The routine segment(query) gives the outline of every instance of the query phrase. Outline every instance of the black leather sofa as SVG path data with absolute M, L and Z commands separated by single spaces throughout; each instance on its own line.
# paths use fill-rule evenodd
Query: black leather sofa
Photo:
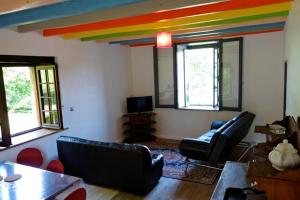
M 184 138 L 180 144 L 179 149 L 182 155 L 190 158 L 200 160 L 207 161 L 212 164 L 216 164 L 220 161 L 225 159 L 235 145 L 239 143 L 247 134 L 252 123 L 255 117 L 256 116 L 252 113 L 245 111 L 227 122 L 223 121 L 214 121 L 211 126 L 211 130 L 197 138 Z
M 93 141 L 74 137 L 64 136 L 60 136 L 57 140 L 58 155 L 64 166 L 66 174 L 80 177 L 87 183 L 119 189 L 125 191 L 141 194 L 146 194 L 157 184 L 162 174 L 162 170 L 164 163 L 163 156 L 160 154 L 155 154 L 151 156 L 149 149 L 146 146 L 131 144 L 109 143 Z

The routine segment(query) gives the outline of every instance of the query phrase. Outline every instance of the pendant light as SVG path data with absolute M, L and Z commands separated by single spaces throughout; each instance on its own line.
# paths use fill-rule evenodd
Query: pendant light
M 171 48 L 172 46 L 172 36 L 170 32 L 158 32 L 157 35 L 157 48 Z

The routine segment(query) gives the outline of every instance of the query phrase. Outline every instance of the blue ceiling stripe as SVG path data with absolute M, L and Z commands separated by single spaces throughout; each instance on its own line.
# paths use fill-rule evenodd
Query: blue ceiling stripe
M 246 26 L 231 28 L 220 30 L 211 31 L 203 32 L 204 35 L 209 34 L 215 33 L 217 32 L 221 33 L 225 33 L 239 32 L 243 32 L 250 31 L 258 29 L 265 29 L 272 28 L 281 27 L 285 25 L 285 22 L 275 22 L 277 23 L 262 24 L 256 25 Z M 191 33 L 189 34 L 183 34 L 175 36 L 175 38 L 187 37 L 192 36 L 197 36 L 200 34 L 198 33 Z
M 177 35 L 173 35 L 174 40 L 175 39 L 179 39 L 195 37 L 205 36 L 209 35 L 222 34 L 238 32 L 244 32 L 256 30 L 267 29 L 273 28 L 284 27 L 285 23 L 286 22 L 277 22 L 275 23 L 263 24 L 247 26 L 238 27 L 225 29 L 219 30 L 210 31 L 194 33 L 182 34 Z M 154 42 L 156 38 L 154 37 L 150 38 L 145 38 L 141 39 L 127 40 L 110 42 L 109 44 L 115 44 L 128 45 L 132 44 L 137 43 Z
M 70 16 L 77 15 L 85 13 L 99 10 L 109 8 L 117 7 L 135 3 L 144 2 L 150 0 L 69 0 L 62 2 L 58 3 L 39 7 L 15 12 L 6 14 L 0 15 L 0 28 L 20 25 L 32 23 L 53 19 Z

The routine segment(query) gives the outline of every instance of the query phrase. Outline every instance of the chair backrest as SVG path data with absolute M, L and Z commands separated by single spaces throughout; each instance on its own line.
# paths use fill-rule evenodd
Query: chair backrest
M 50 161 L 50 162 L 47 167 L 47 170 L 50 171 L 58 173 L 62 173 L 63 175 L 64 171 L 64 167 L 61 161 L 59 160 L 54 160 Z
M 68 195 L 64 200 L 86 200 L 86 192 L 85 188 L 79 188 L 77 189 Z
M 41 166 L 43 162 L 43 158 L 42 154 L 40 150 L 36 148 L 26 148 L 22 150 L 21 150 L 18 155 L 16 160 L 17 162 L 17 163 L 26 165 L 34 167 L 39 167 Z

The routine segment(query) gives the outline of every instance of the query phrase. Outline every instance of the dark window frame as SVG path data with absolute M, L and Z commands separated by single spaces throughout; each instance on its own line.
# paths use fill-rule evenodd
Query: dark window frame
M 177 106 L 177 101 L 178 101 L 176 97 L 177 97 L 177 67 L 176 69 L 177 63 L 176 54 L 177 50 L 177 46 L 175 45 L 172 46 L 173 50 L 173 78 L 174 100 L 174 104 L 167 105 L 165 104 L 160 104 L 159 99 L 159 85 L 158 64 L 158 50 L 157 46 L 154 46 L 153 48 L 153 52 L 154 70 L 154 78 L 155 96 L 155 107 L 158 108 L 176 108 Z
M 2 139 L 0 142 L 0 146 L 9 147 L 12 143 L 12 137 L 18 136 L 24 134 L 44 128 L 59 129 L 63 129 L 63 123 L 61 105 L 59 81 L 58 71 L 58 67 L 56 63 L 54 57 L 39 56 L 32 56 L 10 55 L 0 55 L 0 101 L 3 102 L 0 107 L 0 119 Z M 37 105 L 39 110 L 40 116 L 40 127 L 35 128 L 28 130 L 23 131 L 12 135 L 10 134 L 8 116 L 8 112 L 5 93 L 4 82 L 3 76 L 2 67 L 15 67 L 13 66 L 23 67 L 21 66 L 28 67 L 33 67 L 35 76 L 36 92 L 39 100 Z M 43 119 L 41 115 L 42 111 L 40 106 L 40 96 L 39 91 L 40 89 L 38 85 L 36 70 L 37 66 L 49 66 L 49 65 L 53 66 L 55 75 L 54 79 L 55 83 L 54 82 L 56 92 L 57 110 L 59 125 L 54 127 L 55 126 L 44 126 Z
M 218 40 L 220 41 L 220 53 L 219 58 L 220 64 L 219 62 L 220 68 L 220 70 L 224 69 L 223 68 L 223 64 L 222 60 L 223 54 L 223 50 L 222 46 L 224 42 L 228 42 L 239 41 L 239 87 L 238 106 L 236 107 L 224 107 L 222 101 L 222 77 L 223 79 L 222 74 L 224 74 L 220 71 L 220 77 L 219 84 L 220 82 L 219 95 L 220 110 L 233 111 L 242 111 L 242 89 L 243 71 L 243 50 L 244 42 L 243 37 L 237 37 L 239 38 L 234 38 Z
M 244 42 L 243 37 L 239 37 L 235 38 L 223 39 L 215 40 L 199 41 L 195 41 L 187 43 L 183 42 L 174 44 L 172 48 L 173 48 L 173 65 L 174 95 L 174 105 L 161 105 L 159 102 L 159 95 L 158 64 L 158 52 L 156 46 L 153 47 L 154 71 L 154 75 L 155 97 L 155 108 L 172 108 L 184 110 L 196 110 L 203 111 L 201 110 L 214 111 L 242 111 L 242 92 L 243 70 L 243 54 Z M 212 45 L 218 45 L 218 62 L 219 68 L 218 73 L 218 82 L 219 86 L 218 95 L 219 109 L 203 109 L 183 108 L 179 108 L 178 103 L 178 94 L 177 90 L 178 86 L 177 69 L 178 71 L 177 60 L 177 50 L 178 45 L 191 44 L 199 43 L 199 45 L 192 45 L 187 48 L 197 48 L 197 46 L 211 46 L 212 44 L 208 42 L 213 42 L 217 43 Z M 223 56 L 222 45 L 225 42 L 231 42 L 233 41 L 239 41 L 239 73 L 238 106 L 236 107 L 223 107 L 222 98 L 222 71 L 223 67 L 222 56 Z M 206 42 L 209 44 L 202 44 Z

